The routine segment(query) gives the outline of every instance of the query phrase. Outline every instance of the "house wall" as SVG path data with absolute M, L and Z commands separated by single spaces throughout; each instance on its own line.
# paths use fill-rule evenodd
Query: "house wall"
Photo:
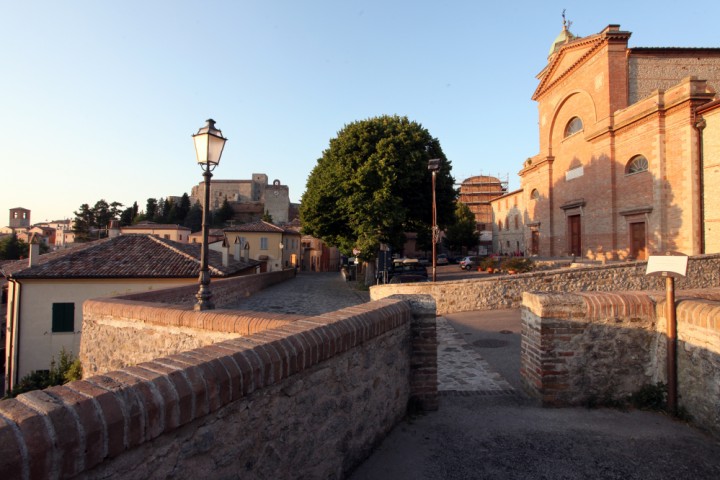
M 667 343 L 664 293 L 653 296 L 642 292 L 546 294 L 525 293 L 523 297 L 521 359 L 521 371 L 525 388 L 545 405 L 560 406 L 605 403 L 624 400 L 643 386 L 667 381 Z M 720 420 L 717 413 L 720 408 L 720 309 L 720 288 L 683 292 L 677 303 L 677 376 L 678 406 L 686 410 L 697 426 L 720 436 Z
M 82 304 L 86 299 L 124 294 L 141 290 L 163 289 L 172 286 L 192 283 L 193 279 L 121 280 L 123 279 L 109 280 L 92 279 L 82 280 L 52 280 L 28 279 L 20 281 L 20 289 L 15 282 L 9 282 L 8 289 L 6 356 L 6 388 L 10 388 L 18 380 L 32 371 L 49 369 L 53 357 L 58 359 L 62 348 L 78 356 L 80 350 L 82 315 Z M 53 303 L 74 303 L 75 307 L 74 323 L 75 331 L 71 333 L 52 333 L 52 307 Z M 19 313 L 16 307 L 21 296 L 22 300 Z
M 423 410 L 437 409 L 437 351 L 434 304 L 429 298 L 415 297 L 369 303 L 296 322 L 244 338 L 229 340 L 42 391 L 34 391 L 0 403 L 0 438 L 4 453 L 0 468 L 1 478 L 98 478 L 143 479 L 174 477 L 343 478 L 364 458 L 405 414 L 409 403 Z M 105 315 L 113 316 L 111 304 Z
M 144 234 L 153 235 L 163 239 L 167 239 L 181 243 L 189 243 L 189 238 L 191 233 L 190 229 L 182 228 L 158 228 L 146 227 L 148 228 L 133 226 L 131 227 L 123 227 L 119 230 L 124 234 Z
M 523 292 L 558 292 L 595 291 L 608 292 L 629 290 L 634 291 L 640 290 L 663 291 L 665 287 L 663 280 L 645 275 L 647 263 L 638 261 L 621 264 L 588 266 L 568 269 L 542 271 L 480 279 L 404 284 L 393 284 L 370 286 L 370 299 L 375 300 L 398 294 L 430 294 L 436 301 L 438 314 L 442 315 L 447 313 L 505 308 L 519 308 L 522 304 Z M 720 254 L 689 257 L 687 276 L 676 283 L 678 289 L 712 288 L 720 286 Z

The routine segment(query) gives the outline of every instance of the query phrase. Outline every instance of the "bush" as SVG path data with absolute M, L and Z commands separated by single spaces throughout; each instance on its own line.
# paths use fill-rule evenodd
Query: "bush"
M 51 386 L 61 385 L 82 378 L 82 367 L 79 359 L 74 357 L 71 352 L 67 352 L 63 347 L 60 353 L 59 361 L 56 363 L 55 358 L 52 359 L 49 370 L 43 370 L 33 371 L 22 378 L 7 395 L 8 398 L 12 398 L 18 395 L 34 390 L 39 390 L 47 388 Z
M 504 270 L 514 270 L 515 272 L 522 273 L 531 271 L 535 268 L 533 262 L 530 258 L 524 257 L 510 257 L 502 261 L 501 268 Z

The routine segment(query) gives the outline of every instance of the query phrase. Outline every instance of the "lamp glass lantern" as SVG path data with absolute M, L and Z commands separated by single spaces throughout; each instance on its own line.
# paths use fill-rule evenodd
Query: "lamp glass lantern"
M 197 162 L 203 166 L 203 168 L 211 169 L 218 165 L 227 139 L 223 137 L 221 130 L 216 129 L 214 119 L 208 119 L 205 126 L 199 129 L 197 133 L 193 135 L 193 139 L 196 152 Z

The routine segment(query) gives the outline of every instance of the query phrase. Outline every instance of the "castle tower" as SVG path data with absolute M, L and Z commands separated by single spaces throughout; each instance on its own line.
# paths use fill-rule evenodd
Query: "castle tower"
M 30 210 L 18 207 L 19 208 L 13 208 L 9 210 L 9 226 L 12 228 L 29 228 L 30 224 Z

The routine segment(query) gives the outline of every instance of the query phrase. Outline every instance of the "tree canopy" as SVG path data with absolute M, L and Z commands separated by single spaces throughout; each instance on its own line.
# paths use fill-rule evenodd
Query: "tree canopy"
M 300 211 L 304 233 L 320 238 L 348 253 L 357 247 L 361 252 L 360 257 L 367 260 L 374 257 L 381 243 L 388 243 L 395 249 L 402 248 L 405 232 L 422 230 L 431 224 L 432 202 L 432 177 L 428 167 L 428 159 L 439 158 L 441 163 L 436 179 L 438 222 L 441 226 L 453 222 L 456 193 L 454 189 L 450 163 L 442 151 L 439 141 L 418 123 L 399 116 L 381 116 L 348 124 L 332 140 L 311 172 L 301 202 Z
M 476 220 L 474 215 L 466 204 L 458 201 L 456 205 L 455 216 L 456 222 L 448 226 L 446 230 L 445 245 L 452 251 L 461 251 L 463 247 L 470 249 L 478 245 L 479 241 L 479 236 L 476 226 Z

